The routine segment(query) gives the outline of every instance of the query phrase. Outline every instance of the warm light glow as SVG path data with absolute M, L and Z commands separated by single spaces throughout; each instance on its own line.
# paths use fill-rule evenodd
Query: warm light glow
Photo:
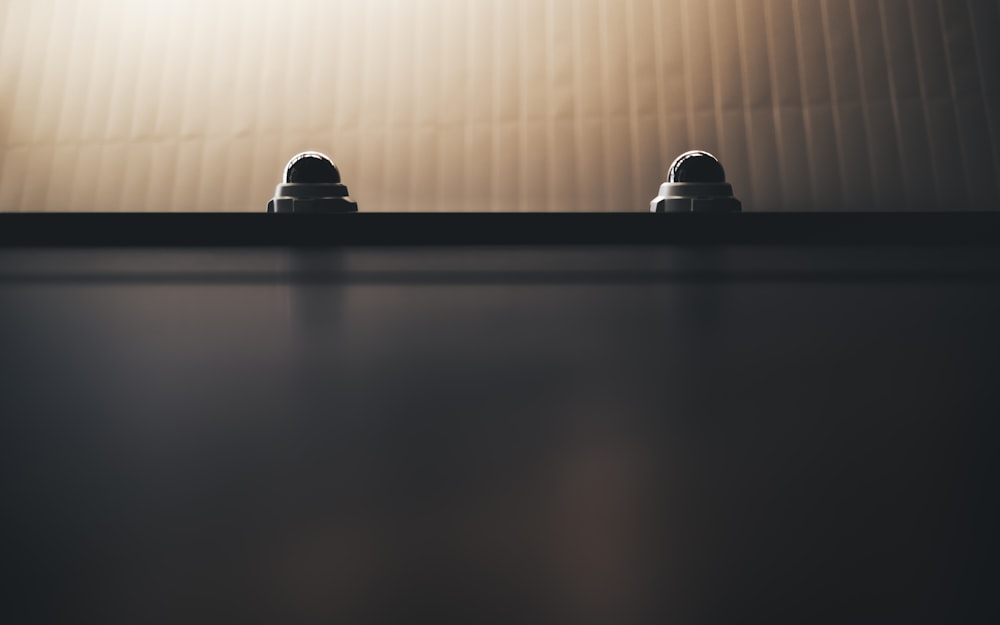
M 990 76 L 992 32 L 1000 27 L 994 3 L 974 0 L 941 27 L 935 3 L 818 2 L 734 0 L 0 0 L 0 210 L 262 210 L 290 155 L 316 149 L 332 156 L 363 210 L 645 210 L 675 156 L 690 149 L 706 149 L 722 159 L 737 194 L 750 210 L 898 207 L 902 203 L 957 199 L 984 201 L 1000 197 L 996 98 L 968 76 Z

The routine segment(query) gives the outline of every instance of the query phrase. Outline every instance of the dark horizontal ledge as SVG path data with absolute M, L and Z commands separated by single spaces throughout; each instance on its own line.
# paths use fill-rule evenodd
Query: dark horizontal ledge
M 178 213 L 0 213 L 0 247 L 319 247 L 342 246 L 611 246 L 650 245 L 705 246 L 813 245 L 834 246 L 1000 246 L 1000 212 L 978 213 L 753 213 L 731 214 L 570 213 L 365 213 L 334 215 Z
M 470 286 L 515 285 L 557 286 L 576 285 L 639 286 L 670 284 L 740 284 L 881 285 L 918 285 L 931 284 L 1000 285 L 1000 271 L 991 269 L 890 271 L 874 269 L 847 271 L 610 271 L 524 271 L 427 271 L 255 272 L 196 271 L 178 272 L 81 272 L 0 274 L 0 286 L 44 287 L 51 286 L 136 286 L 144 287 L 205 286 L 389 286 L 408 285 L 431 286 Z

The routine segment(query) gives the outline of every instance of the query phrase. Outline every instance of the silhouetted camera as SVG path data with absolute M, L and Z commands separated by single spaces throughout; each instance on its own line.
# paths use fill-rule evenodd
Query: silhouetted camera
M 357 212 L 358 204 L 350 199 L 347 186 L 342 184 L 340 171 L 330 158 L 318 152 L 304 152 L 292 158 L 286 166 L 282 183 L 277 186 L 274 198 L 268 202 L 267 213 L 344 213 Z
M 715 212 L 724 213 L 741 212 L 742 208 L 741 202 L 734 196 L 732 186 L 726 182 L 726 174 L 719 160 L 709 153 L 702 151 L 690 151 L 678 157 L 670 168 L 667 181 L 661 186 L 659 194 L 651 203 L 651 211 L 655 213 L 670 212 Z

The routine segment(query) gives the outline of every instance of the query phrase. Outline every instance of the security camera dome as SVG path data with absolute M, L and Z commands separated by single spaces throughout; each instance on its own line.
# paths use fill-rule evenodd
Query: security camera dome
M 722 184 L 726 182 L 726 175 L 723 167 L 718 159 L 709 153 L 702 151 L 690 151 L 677 158 L 669 170 L 668 183 Z
M 742 211 L 742 204 L 734 195 L 732 186 L 726 181 L 726 174 L 719 160 L 707 152 L 697 150 L 684 153 L 676 159 L 670 168 L 667 181 L 661 185 L 659 194 L 650 204 L 652 213 L 694 212 L 699 213 L 734 213 Z
M 330 158 L 318 152 L 304 152 L 293 157 L 286 166 L 284 180 L 285 184 L 337 184 L 341 182 L 341 176 L 339 170 Z
M 358 211 L 357 203 L 350 198 L 347 186 L 342 183 L 340 171 L 330 158 L 320 152 L 302 152 L 290 159 L 285 167 L 282 183 L 277 185 L 274 196 L 267 204 L 267 213 L 353 213 Z

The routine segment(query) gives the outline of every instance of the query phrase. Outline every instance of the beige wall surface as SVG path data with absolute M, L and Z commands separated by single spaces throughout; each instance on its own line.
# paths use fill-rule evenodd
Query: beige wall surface
M 674 156 L 690 148 L 707 149 L 722 158 L 739 195 L 750 210 L 1000 209 L 1000 0 L 0 0 L 0 211 L 262 211 L 290 155 L 308 148 L 327 152 L 339 163 L 354 197 L 365 211 L 645 211 Z

